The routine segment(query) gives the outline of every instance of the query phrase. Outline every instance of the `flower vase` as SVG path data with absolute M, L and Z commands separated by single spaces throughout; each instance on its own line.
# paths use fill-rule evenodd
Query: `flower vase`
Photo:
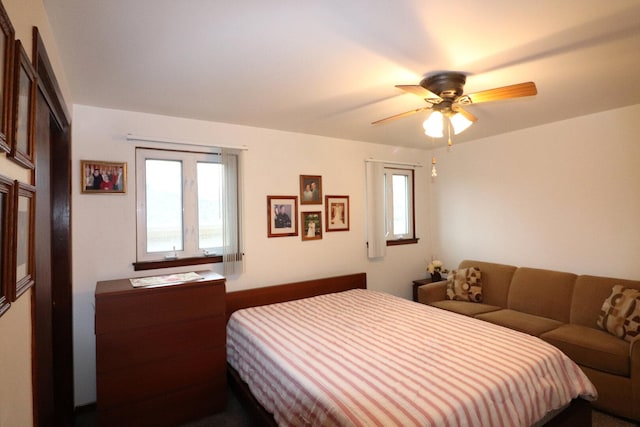
M 441 275 L 439 271 L 434 271 L 431 275 L 432 282 L 434 282 L 441 281 L 442 279 Z

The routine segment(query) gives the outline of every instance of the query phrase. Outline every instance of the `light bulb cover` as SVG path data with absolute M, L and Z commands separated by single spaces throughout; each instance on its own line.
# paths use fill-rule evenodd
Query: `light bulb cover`
M 469 120 L 463 115 L 459 113 L 455 113 L 449 117 L 449 119 L 454 130 L 454 134 L 456 135 L 462 132 L 468 128 L 473 122 Z
M 435 138 L 439 138 L 443 137 L 443 131 L 444 127 L 443 122 L 443 114 L 438 111 L 433 111 L 429 116 L 423 123 L 423 127 L 426 135 Z

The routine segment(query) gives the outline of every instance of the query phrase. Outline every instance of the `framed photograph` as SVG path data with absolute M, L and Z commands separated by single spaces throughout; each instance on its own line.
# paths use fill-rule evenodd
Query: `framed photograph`
M 301 212 L 301 223 L 303 228 L 302 239 L 303 241 L 312 240 L 317 240 L 322 239 L 321 211 L 316 211 L 312 212 Z
M 11 234 L 12 222 L 11 224 L 13 200 L 13 180 L 0 175 L 0 316 L 9 309 L 11 290 L 13 286 L 12 279 L 13 275 L 9 268 L 11 265 L 12 243 Z
M 306 175 L 300 175 L 300 199 L 302 205 L 313 204 L 322 204 L 322 176 Z
M 297 196 L 267 196 L 268 237 L 274 237 L 297 236 L 298 232 L 297 215 L 298 217 L 298 205 Z
M 13 82 L 13 66 L 14 56 L 13 52 L 14 48 L 15 31 L 9 19 L 8 14 L 0 1 L 0 150 L 8 153 L 11 151 L 10 140 L 11 124 L 10 120 L 12 107 L 11 102 L 11 93 Z
M 19 164 L 30 169 L 34 169 L 34 129 L 36 89 L 37 85 L 35 72 L 27 55 L 20 41 L 15 41 L 14 66 L 13 107 L 13 126 L 11 142 L 11 150 L 8 156 Z
M 325 198 L 325 207 L 326 229 L 327 232 L 338 231 L 349 231 L 349 196 L 327 195 Z
M 127 164 L 122 162 L 112 162 L 89 160 L 81 160 L 80 171 L 81 169 L 81 193 L 107 194 L 112 193 L 126 193 L 127 177 Z
M 13 261 L 15 268 L 12 283 L 15 283 L 15 288 L 10 290 L 12 302 L 16 300 L 34 284 L 34 224 L 35 212 L 34 208 L 36 187 L 22 183 L 16 180 L 14 184 L 13 217 L 13 251 L 14 257 Z

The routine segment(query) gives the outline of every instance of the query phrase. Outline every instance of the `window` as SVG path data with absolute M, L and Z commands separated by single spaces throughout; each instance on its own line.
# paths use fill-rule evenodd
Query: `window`
M 366 189 L 366 207 L 367 255 L 369 259 L 381 258 L 385 256 L 387 246 L 416 243 L 419 241 L 415 235 L 415 214 L 414 203 L 415 199 L 414 184 L 414 172 L 412 168 L 385 167 L 382 161 L 368 159 L 365 163 Z
M 229 183 L 219 154 L 146 149 L 138 148 L 136 152 L 137 218 L 137 262 L 193 258 L 200 257 L 206 262 L 220 262 L 210 257 L 222 257 L 224 249 L 225 186 L 237 191 L 237 182 Z M 227 200 L 238 200 L 237 196 Z M 236 243 L 239 238 L 236 231 Z
M 384 168 L 385 201 L 385 236 L 388 244 L 410 243 L 415 242 L 414 219 L 414 170 L 408 169 Z

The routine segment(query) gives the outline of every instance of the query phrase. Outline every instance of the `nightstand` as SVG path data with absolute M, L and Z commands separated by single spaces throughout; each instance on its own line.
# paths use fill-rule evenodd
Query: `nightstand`
M 418 302 L 418 288 L 423 285 L 427 284 L 432 283 L 432 278 L 430 277 L 428 278 L 416 280 L 413 281 L 413 301 Z

